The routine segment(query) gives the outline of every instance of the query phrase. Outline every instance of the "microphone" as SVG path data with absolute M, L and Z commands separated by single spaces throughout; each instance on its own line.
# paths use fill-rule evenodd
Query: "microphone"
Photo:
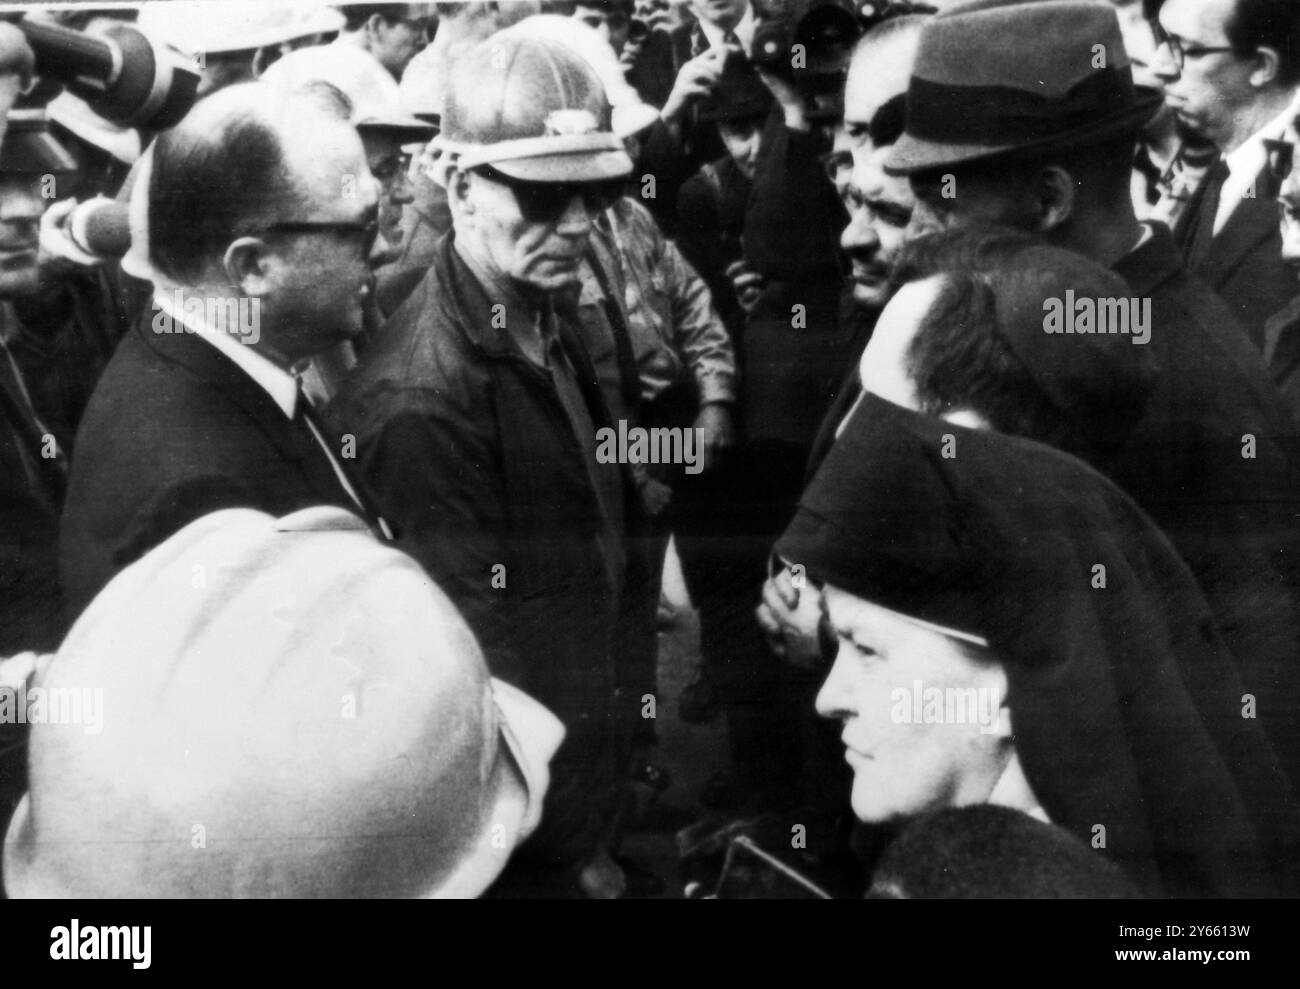
M 80 249 L 99 258 L 114 260 L 125 255 L 131 244 L 129 213 L 127 205 L 105 197 L 97 197 L 75 206 L 66 222 L 66 231 L 75 245 Z

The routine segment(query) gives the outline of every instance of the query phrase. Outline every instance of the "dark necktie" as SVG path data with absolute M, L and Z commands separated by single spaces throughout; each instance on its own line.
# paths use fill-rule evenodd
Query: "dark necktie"
M 16 366 L 7 347 L 0 343 L 0 409 L 8 421 L 15 438 L 15 445 L 27 475 L 29 489 L 57 514 L 66 490 L 67 468 L 63 453 L 46 429 L 38 420 Z M 46 457 L 45 452 L 52 448 L 54 456 Z
M 1214 226 L 1221 199 L 1222 187 L 1231 173 L 1221 158 L 1213 167 L 1206 179 L 1206 189 L 1200 205 L 1192 217 L 1184 237 L 1186 259 L 1188 267 L 1194 270 L 1205 260 L 1214 237 Z
M 307 468 L 315 483 L 323 490 L 330 488 L 341 489 L 348 502 L 360 510 L 363 517 L 377 534 L 388 540 L 393 540 L 392 530 L 370 499 L 366 487 L 349 467 L 345 458 L 333 454 L 329 446 L 331 434 L 320 420 L 306 394 L 299 387 L 292 421 L 303 443 L 308 447 Z M 339 477 L 340 472 L 346 484 Z

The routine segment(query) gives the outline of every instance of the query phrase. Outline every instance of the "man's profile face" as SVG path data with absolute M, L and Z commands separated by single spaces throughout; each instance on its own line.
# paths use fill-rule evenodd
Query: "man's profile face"
M 1300 161 L 1298 161 L 1281 185 L 1278 197 L 1280 230 L 1282 242 L 1281 256 L 1284 261 L 1300 273 Z M 1288 139 L 1296 136 L 1288 131 Z
M 383 259 L 388 248 L 381 236 L 368 244 L 365 232 L 359 231 L 316 231 L 278 235 L 274 245 L 282 261 L 279 280 L 266 305 L 274 314 L 277 333 L 295 357 L 317 353 L 336 343 L 357 336 L 364 327 L 363 308 L 370 303 L 373 267 Z M 279 220 L 358 224 L 378 221 L 381 188 L 368 169 L 362 143 L 355 129 L 346 122 L 308 114 L 284 138 L 287 161 L 307 201 Z
M 463 228 L 472 241 L 475 254 L 497 274 L 523 286 L 542 291 L 554 291 L 578 284 L 580 265 L 597 210 L 590 209 L 575 187 L 555 213 L 549 216 L 526 216 L 512 185 L 477 172 L 465 174 L 465 204 L 471 210 L 457 209 L 454 215 L 459 236 Z M 554 190 L 541 190 L 549 195 Z
M 380 185 L 379 221 L 381 235 L 390 246 L 398 245 L 402 237 L 402 219 L 404 206 L 414 201 L 413 189 L 409 177 L 410 155 L 402 151 L 400 137 L 367 128 L 362 133 L 368 168 Z
M 915 201 L 907 180 L 885 174 L 882 164 L 890 149 L 883 148 L 864 154 L 860 151 L 842 198 L 851 221 L 841 234 L 841 246 L 851 264 L 852 291 L 854 300 L 858 305 L 877 310 L 884 306 L 889 296 L 891 270 L 898 253 L 906 241 Z
M 373 27 L 371 52 L 395 78 L 400 78 L 408 63 L 426 46 L 428 30 L 428 19 L 421 5 L 408 5 L 403 18 L 395 21 L 386 21 L 380 15 L 372 20 Z
M 1033 232 L 1036 228 L 1036 220 L 1026 186 L 1027 179 L 1022 171 L 993 163 L 984 167 L 957 168 L 920 173 L 909 177 L 916 203 L 907 238 L 912 239 L 934 231 L 996 225 Z
M 699 20 L 708 22 L 725 30 L 733 28 L 739 23 L 749 5 L 749 0 L 688 0 L 691 10 Z
M 1236 0 L 1168 0 L 1160 11 L 1159 21 L 1165 32 L 1177 39 L 1186 53 L 1181 71 L 1176 66 L 1166 45 L 1155 50 L 1151 67 L 1164 85 L 1166 103 L 1181 123 L 1224 148 L 1233 133 L 1235 117 L 1243 107 L 1254 101 L 1257 92 L 1249 80 L 1252 70 L 1251 61 L 1233 52 L 1199 52 L 1204 48 L 1228 47 L 1226 28 Z
M 606 43 L 610 45 L 614 52 L 621 55 L 628 39 L 631 22 L 626 10 L 613 9 L 597 4 L 576 3 L 572 18 L 585 24 L 597 32 Z
M 0 299 L 33 294 L 39 287 L 38 253 L 39 239 L 39 224 L 46 202 L 38 195 L 40 176 L 8 174 L 0 177 Z
M 745 120 L 718 121 L 718 131 L 729 155 L 745 179 L 753 180 L 761 141 L 762 120 L 752 118 Z
M 847 761 L 854 771 L 850 803 L 856 816 L 864 822 L 886 822 L 938 809 L 987 802 L 1010 756 L 997 730 L 982 730 L 980 714 L 998 712 L 1006 692 L 1006 674 L 997 661 L 977 662 L 954 638 L 915 623 L 903 615 L 828 585 L 823 596 L 826 615 L 839 644 L 834 664 L 816 699 L 816 709 L 824 717 L 840 720 Z M 959 718 L 937 721 L 914 717 L 925 698 L 912 699 L 919 683 L 922 690 L 961 691 L 964 699 L 975 698 Z M 940 713 L 956 712 L 956 704 Z

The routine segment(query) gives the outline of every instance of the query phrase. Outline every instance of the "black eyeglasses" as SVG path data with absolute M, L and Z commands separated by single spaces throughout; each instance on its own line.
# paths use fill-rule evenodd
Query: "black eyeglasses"
M 364 222 L 356 221 L 281 221 L 261 226 L 257 231 L 265 233 L 331 233 L 345 235 L 361 235 L 363 254 L 368 256 L 373 248 L 378 236 L 380 227 L 377 217 Z
M 827 176 L 833 184 L 837 182 L 841 171 L 852 168 L 853 164 L 852 151 L 841 149 L 832 151 L 820 157 L 820 161 Z
M 588 213 L 593 216 L 609 208 L 622 196 L 625 183 L 624 179 L 579 183 L 528 182 L 507 176 L 489 166 L 484 165 L 471 170 L 487 180 L 508 187 L 514 195 L 522 216 L 530 222 L 556 222 L 576 197 L 580 197 Z
M 1157 48 L 1167 47 L 1175 67 L 1181 72 L 1188 57 L 1195 58 L 1214 53 L 1230 53 L 1239 51 L 1235 46 L 1205 46 L 1185 43 L 1181 38 L 1166 31 L 1156 18 L 1149 21 Z

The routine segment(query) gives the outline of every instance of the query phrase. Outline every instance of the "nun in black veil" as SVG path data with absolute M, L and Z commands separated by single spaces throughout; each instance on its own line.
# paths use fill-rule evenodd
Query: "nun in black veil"
M 1066 831 L 1121 869 L 1143 895 L 1211 897 L 1293 896 L 1300 841 L 1296 802 L 1193 577 L 1165 537 L 1118 487 L 1072 456 L 1034 442 L 931 418 L 868 393 L 802 498 L 797 514 L 775 549 L 824 588 L 824 609 L 839 644 L 834 664 L 818 698 L 819 711 L 842 722 L 847 759 L 855 772 L 851 803 L 860 820 L 902 823 L 951 808 L 996 804 Z

